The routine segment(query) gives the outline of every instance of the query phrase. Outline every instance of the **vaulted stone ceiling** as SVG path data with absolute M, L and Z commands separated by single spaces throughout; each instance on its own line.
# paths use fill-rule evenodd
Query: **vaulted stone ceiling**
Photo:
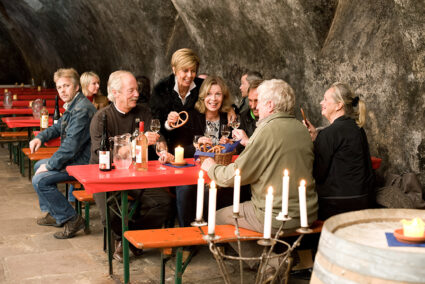
M 366 128 L 372 154 L 383 158 L 382 172 L 389 171 L 399 173 L 409 171 L 420 173 L 421 182 L 425 185 L 425 114 L 425 1 L 419 0 L 278 0 L 218 0 L 214 1 L 188 0 L 101 0 L 0 0 L 0 83 L 28 82 L 33 76 L 39 84 L 43 78 L 51 81 L 52 73 L 59 67 L 74 67 L 81 73 L 90 69 L 100 74 L 104 89 L 109 73 L 121 68 L 149 76 L 154 83 L 171 72 L 169 61 L 172 53 L 178 48 L 189 47 L 197 51 L 202 61 L 200 72 L 221 75 L 227 80 L 234 94 L 238 93 L 239 78 L 243 71 L 249 69 L 261 71 L 267 78 L 283 78 L 293 86 L 297 95 L 297 104 L 303 106 L 314 124 L 323 124 L 319 103 L 324 92 L 334 80 L 347 82 L 367 103 L 369 110 Z

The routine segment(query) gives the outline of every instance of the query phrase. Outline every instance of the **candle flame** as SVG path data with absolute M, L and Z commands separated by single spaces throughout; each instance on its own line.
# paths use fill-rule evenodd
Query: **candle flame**
M 235 174 L 237 176 L 241 175 L 240 174 L 240 170 L 238 169 L 236 169 Z
M 272 195 L 273 193 L 273 187 L 271 186 L 269 186 L 268 190 L 268 194 Z
M 199 171 L 199 178 L 202 179 L 203 177 L 203 171 L 201 171 L 203 170 Z
M 289 174 L 288 170 L 286 168 L 284 171 L 284 176 L 288 176 Z
M 305 186 L 306 185 L 306 181 L 305 180 L 301 180 L 300 182 L 300 186 Z
M 419 218 L 415 218 L 411 220 L 406 220 L 404 219 L 400 221 L 403 225 L 403 234 L 408 237 L 423 237 L 425 233 L 424 231 L 425 223 Z

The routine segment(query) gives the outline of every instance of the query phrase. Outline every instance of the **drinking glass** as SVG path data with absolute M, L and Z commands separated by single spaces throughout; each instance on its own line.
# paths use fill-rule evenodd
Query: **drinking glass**
M 207 125 L 205 129 L 204 135 L 209 138 L 213 138 L 214 136 L 215 129 L 214 128 L 212 125 Z
M 227 125 L 223 124 L 222 126 L 221 124 L 221 132 L 222 136 L 225 136 L 223 137 L 228 138 L 229 135 L 231 131 L 230 132 L 230 127 Z
M 152 131 L 158 133 L 160 129 L 160 120 L 158 119 L 152 119 L 151 122 L 150 126 Z
M 158 156 L 159 157 L 166 155 L 168 151 L 167 143 L 164 141 L 157 141 L 155 145 L 155 149 L 156 153 Z M 167 169 L 165 167 L 161 166 L 160 165 L 159 169 L 163 170 Z
M 235 119 L 230 123 L 231 127 L 234 129 L 235 129 L 239 128 L 240 124 L 240 115 L 236 115 Z
M 201 139 L 201 135 L 195 135 L 193 140 L 193 144 L 196 150 L 199 150 L 199 143 L 198 141 L 200 137 Z

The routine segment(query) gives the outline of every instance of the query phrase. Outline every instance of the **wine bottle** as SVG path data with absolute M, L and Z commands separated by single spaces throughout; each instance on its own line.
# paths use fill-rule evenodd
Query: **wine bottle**
M 136 164 L 135 166 L 137 171 L 147 171 L 148 167 L 148 142 L 147 138 L 144 134 L 144 122 L 140 122 L 139 127 L 139 134 L 136 140 Z
M 48 128 L 49 114 L 49 113 L 46 107 L 46 101 L 47 100 L 43 99 L 43 106 L 41 110 L 40 111 L 40 131 L 42 131 Z
M 56 124 L 60 118 L 60 114 L 58 100 L 58 95 L 56 95 L 55 100 L 55 108 L 53 118 L 53 123 Z
M 135 118 L 135 129 L 133 133 L 131 139 L 132 145 L 132 157 L 133 163 L 135 166 L 136 160 L 136 140 L 139 134 L 139 128 L 140 118 Z
M 109 138 L 107 134 L 107 118 L 106 114 L 103 114 L 102 118 L 103 124 L 103 129 L 102 136 L 100 144 L 99 153 L 99 167 L 100 171 L 110 171 L 111 169 L 111 159 L 109 143 Z

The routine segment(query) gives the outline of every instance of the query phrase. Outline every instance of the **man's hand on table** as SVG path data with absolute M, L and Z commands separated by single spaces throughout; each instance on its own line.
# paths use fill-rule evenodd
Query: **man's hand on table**
M 147 137 L 148 141 L 148 145 L 154 145 L 157 141 L 159 139 L 160 135 L 154 132 L 146 132 L 145 135 Z
M 208 158 L 204 160 L 201 166 L 201 169 L 205 171 L 205 172 L 209 172 L 208 171 L 212 166 L 216 164 L 216 163 L 213 158 Z
M 29 146 L 31 154 L 35 152 L 41 147 L 42 143 L 40 139 L 36 138 L 35 138 L 30 141 Z
M 43 172 L 47 172 L 49 170 L 46 168 L 46 164 L 42 164 L 37 170 L 34 175 L 36 175 Z

